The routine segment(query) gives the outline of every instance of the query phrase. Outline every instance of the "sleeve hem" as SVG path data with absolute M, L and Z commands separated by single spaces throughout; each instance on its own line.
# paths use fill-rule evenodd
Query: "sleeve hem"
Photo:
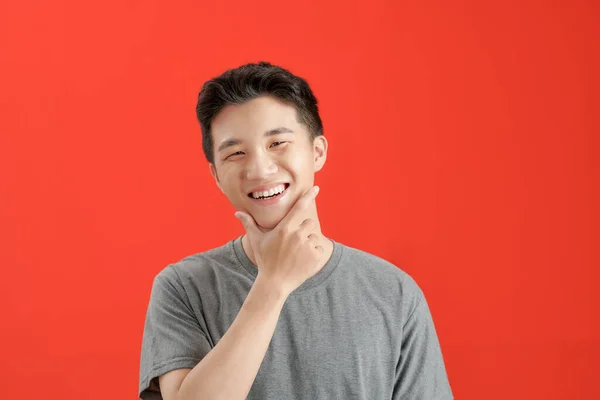
M 160 364 L 152 368 L 142 379 L 140 383 L 139 393 L 140 399 L 143 392 L 149 388 L 151 380 L 173 370 L 184 368 L 194 368 L 201 360 L 197 358 L 187 357 L 179 357 Z

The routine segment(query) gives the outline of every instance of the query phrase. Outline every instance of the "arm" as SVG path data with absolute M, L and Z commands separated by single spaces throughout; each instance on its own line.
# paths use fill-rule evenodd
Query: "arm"
M 172 371 L 159 377 L 160 389 L 164 400 L 245 399 L 253 383 L 274 333 L 279 316 L 287 297 L 281 294 L 263 280 L 257 279 L 250 291 L 235 320 L 218 343 L 193 369 L 180 369 Z

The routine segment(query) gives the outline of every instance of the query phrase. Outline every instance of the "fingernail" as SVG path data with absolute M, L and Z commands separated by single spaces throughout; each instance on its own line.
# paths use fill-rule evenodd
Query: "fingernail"
M 315 186 L 313 189 L 314 194 L 317 194 L 318 193 L 320 189 L 319 186 Z

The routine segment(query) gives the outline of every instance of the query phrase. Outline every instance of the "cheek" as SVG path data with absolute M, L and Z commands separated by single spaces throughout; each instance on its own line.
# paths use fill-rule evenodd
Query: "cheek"
M 309 174 L 313 172 L 314 166 L 311 154 L 304 151 L 290 154 L 286 157 L 286 164 L 295 174 L 300 175 L 304 175 Z
M 227 167 L 222 167 L 219 171 L 219 179 L 221 187 L 224 193 L 229 196 L 235 192 L 237 185 L 238 180 L 234 177 L 234 172 L 231 168 Z
M 282 155 L 282 159 L 283 159 L 292 164 L 300 164 L 305 165 L 307 161 L 309 161 L 312 155 L 311 148 L 307 147 L 305 144 L 296 142 L 292 145 L 288 146 L 285 150 Z

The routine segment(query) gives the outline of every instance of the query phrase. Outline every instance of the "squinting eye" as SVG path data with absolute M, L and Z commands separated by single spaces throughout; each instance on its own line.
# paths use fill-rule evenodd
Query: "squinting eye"
M 243 154 L 243 152 L 239 151 L 236 152 L 228 156 L 227 158 L 240 154 Z
M 278 142 L 274 142 L 272 145 L 272 146 L 276 144 L 282 144 L 287 142 L 279 141 Z

